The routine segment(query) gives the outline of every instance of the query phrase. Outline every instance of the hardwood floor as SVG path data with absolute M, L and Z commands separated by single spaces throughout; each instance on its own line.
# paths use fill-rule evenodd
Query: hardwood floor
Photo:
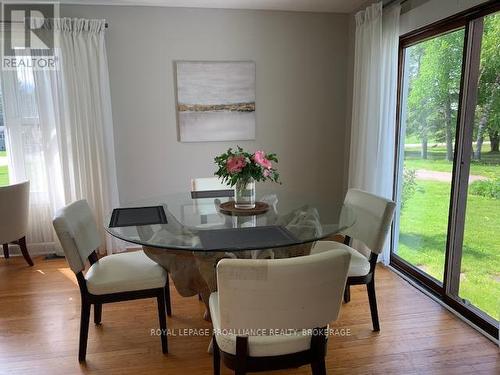
M 173 316 L 167 320 L 169 327 L 177 336 L 169 336 L 169 355 L 162 355 L 159 337 L 151 336 L 151 330 L 158 327 L 156 301 L 152 299 L 104 305 L 102 326 L 90 325 L 87 361 L 86 365 L 80 365 L 77 360 L 80 298 L 76 279 L 63 259 L 45 260 L 41 257 L 34 257 L 35 267 L 28 267 L 22 257 L 0 258 L 0 374 L 212 374 L 211 356 L 207 352 L 210 336 L 181 336 L 184 332 L 178 330 L 191 328 L 210 329 L 211 325 L 202 319 L 204 307 L 197 297 L 181 298 L 171 284 Z M 330 337 L 326 367 L 330 374 L 500 374 L 500 359 L 498 347 L 387 269 L 380 266 L 376 274 L 376 279 L 381 327 L 381 333 L 372 332 L 366 291 L 363 286 L 351 287 L 351 302 L 343 306 L 340 319 L 332 326 L 350 330 L 349 335 Z M 277 372 L 272 374 L 311 374 L 308 366 L 293 370 Z M 222 374 L 230 374 L 229 369 L 223 368 Z

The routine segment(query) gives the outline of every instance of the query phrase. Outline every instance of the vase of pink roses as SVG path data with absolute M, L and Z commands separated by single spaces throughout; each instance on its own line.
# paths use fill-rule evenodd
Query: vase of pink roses
M 267 154 L 263 151 L 259 150 L 252 154 L 243 150 L 239 145 L 236 151 L 229 147 L 228 151 L 218 156 L 214 159 L 218 169 L 214 174 L 223 180 L 222 181 L 235 188 L 235 207 L 242 209 L 251 209 L 255 207 L 255 181 L 268 181 L 279 182 L 279 174 L 272 164 L 278 162 L 276 154 L 271 153 Z

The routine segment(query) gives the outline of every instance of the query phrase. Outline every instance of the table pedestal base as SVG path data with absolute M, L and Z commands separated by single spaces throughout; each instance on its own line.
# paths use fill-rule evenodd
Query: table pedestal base
M 209 298 L 211 293 L 217 291 L 216 270 L 216 266 L 219 261 L 224 258 L 257 259 L 268 259 L 287 258 L 299 256 L 308 255 L 312 246 L 312 243 L 295 246 L 271 249 L 249 251 L 227 252 L 218 252 L 214 251 L 206 252 L 192 252 L 179 250 L 148 247 L 144 246 L 143 249 L 146 255 L 159 264 L 168 272 L 179 294 L 184 297 L 188 297 L 200 295 L 202 300 L 206 307 L 204 319 L 210 322 L 209 303 Z

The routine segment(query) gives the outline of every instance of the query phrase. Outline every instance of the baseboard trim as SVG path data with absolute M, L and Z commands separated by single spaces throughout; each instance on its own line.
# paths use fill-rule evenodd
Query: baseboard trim
M 64 255 L 60 255 L 56 253 L 55 249 L 51 246 L 42 245 L 34 244 L 32 245 L 28 244 L 28 250 L 31 256 L 46 256 L 46 259 L 59 258 L 64 258 Z M 18 246 L 17 245 L 9 244 L 9 252 L 11 257 L 13 256 L 17 257 L 22 255 Z M 135 251 L 142 250 L 142 247 L 138 246 L 132 246 L 130 247 L 126 247 L 124 251 Z M 0 250 L 0 258 L 4 258 L 2 253 Z
M 30 256 L 38 256 L 51 254 L 55 253 L 55 249 L 51 247 L 49 247 L 42 245 L 38 246 L 36 245 L 32 246 L 29 244 L 27 245 Z M 11 257 L 14 256 L 22 256 L 19 246 L 15 245 L 9 244 L 9 253 Z M 3 253 L 2 256 L 3 258 Z

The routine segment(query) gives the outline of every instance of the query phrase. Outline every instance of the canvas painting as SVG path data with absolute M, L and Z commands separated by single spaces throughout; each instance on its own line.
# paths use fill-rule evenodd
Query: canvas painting
M 255 62 L 176 62 L 177 84 L 177 102 L 179 137 L 181 142 L 223 141 L 244 140 L 255 140 Z

